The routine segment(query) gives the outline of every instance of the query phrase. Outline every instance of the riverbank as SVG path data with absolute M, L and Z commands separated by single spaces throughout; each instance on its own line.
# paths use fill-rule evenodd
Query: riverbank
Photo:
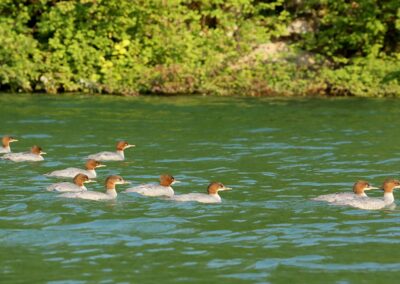
M 323 4 L 281 1 L 262 3 L 226 1 L 222 4 L 218 2 L 174 1 L 146 1 L 139 3 L 128 1 L 45 1 L 30 1 L 8 2 L 0 5 L 0 63 L 0 91 L 13 92 L 42 92 L 51 93 L 80 92 L 134 96 L 144 94 L 171 95 L 188 94 L 200 94 L 222 96 L 341 96 L 379 97 L 400 95 L 400 46 L 399 33 L 400 25 L 397 19 L 396 1 L 389 1 L 384 4 L 337 1 L 327 1 Z

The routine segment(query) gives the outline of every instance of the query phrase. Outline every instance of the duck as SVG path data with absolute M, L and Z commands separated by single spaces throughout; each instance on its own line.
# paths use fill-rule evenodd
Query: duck
M 86 170 L 72 167 L 61 170 L 57 170 L 43 175 L 50 177 L 59 177 L 63 178 L 68 177 L 74 177 L 78 174 L 80 173 L 85 175 L 89 177 L 90 178 L 96 178 L 97 174 L 95 170 L 97 168 L 104 167 L 107 165 L 102 164 L 96 160 L 90 159 L 86 161 L 85 166 Z
M 129 188 L 123 192 L 128 193 L 137 193 L 141 195 L 154 197 L 158 196 L 162 196 L 171 197 L 174 195 L 174 191 L 172 187 L 170 186 L 172 185 L 179 182 L 172 176 L 168 174 L 164 174 L 160 176 L 160 180 L 159 184 L 143 184 L 135 187 Z
M 59 197 L 67 198 L 71 198 L 91 200 L 96 201 L 109 200 L 113 200 L 117 198 L 117 194 L 116 187 L 117 184 L 127 184 L 130 182 L 125 181 L 121 176 L 117 175 L 112 175 L 108 177 L 107 177 L 105 182 L 106 192 L 104 193 L 101 192 L 89 191 L 71 192 L 60 194 Z
M 84 185 L 84 183 L 88 183 L 96 181 L 90 179 L 87 175 L 79 173 L 74 177 L 73 182 L 63 182 L 51 184 L 51 185 L 47 187 L 47 191 L 66 192 L 76 192 L 87 191 L 87 189 Z
M 29 152 L 12 153 L 8 153 L 2 156 L 2 159 L 9 160 L 13 161 L 14 162 L 35 161 L 42 161 L 45 159 L 41 156 L 47 154 L 41 150 L 43 149 L 35 144 L 34 146 L 32 146 Z
M 389 178 L 384 181 L 382 188 L 384 192 L 383 198 L 365 198 L 353 199 L 340 201 L 333 203 L 336 205 L 340 205 L 349 206 L 360 209 L 369 210 L 377 210 L 393 206 L 395 201 L 393 193 L 394 189 L 400 189 L 400 180 Z
M 362 180 L 358 180 L 360 181 L 355 182 L 352 188 L 353 192 L 336 193 L 332 194 L 321 195 L 312 199 L 312 200 L 317 201 L 323 201 L 331 203 L 333 202 L 337 202 L 343 200 L 349 200 L 362 197 L 368 197 L 365 191 L 374 189 L 378 189 L 378 187 L 374 187 L 370 185 L 371 184 L 366 181 Z
M 106 151 L 90 155 L 86 158 L 91 159 L 93 159 L 99 161 L 123 161 L 125 158 L 124 154 L 124 150 L 128 149 L 129 148 L 134 147 L 136 146 L 128 143 L 129 142 L 123 141 L 119 141 L 116 145 L 116 152 L 112 152 Z
M 207 190 L 207 194 L 199 193 L 192 193 L 179 195 L 175 195 L 170 199 L 172 200 L 181 202 L 194 201 L 201 203 L 221 203 L 222 201 L 221 197 L 219 196 L 218 192 L 221 191 L 231 190 L 232 188 L 227 187 L 223 184 L 219 182 L 211 182 L 208 187 Z
M 4 136 L 2 139 L 2 146 L 0 148 L 0 154 L 11 153 L 10 143 L 19 141 L 13 137 L 9 136 Z

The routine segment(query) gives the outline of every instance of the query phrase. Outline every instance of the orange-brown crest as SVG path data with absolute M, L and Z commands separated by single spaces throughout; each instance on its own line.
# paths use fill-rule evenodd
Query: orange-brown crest
M 385 180 L 382 187 L 385 193 L 386 192 L 393 192 L 394 189 L 400 187 L 400 181 L 396 179 L 389 178 Z
M 77 174 L 74 178 L 73 181 L 76 185 L 81 186 L 83 186 L 84 182 L 88 181 L 89 179 L 90 178 L 86 175 L 79 173 L 81 174 Z
M 87 170 L 92 170 L 96 168 L 101 165 L 101 163 L 93 159 L 89 159 L 89 161 L 88 159 L 85 165 Z
M 39 155 L 42 153 L 42 148 L 36 145 L 35 145 L 31 147 L 31 153 Z
M 208 187 L 207 190 L 208 194 L 216 194 L 219 190 L 224 188 L 225 187 L 222 183 L 218 182 L 211 182 Z
M 175 180 L 176 179 L 172 176 L 168 174 L 164 174 L 160 176 L 160 185 L 163 186 L 167 186 L 167 187 L 171 185 Z
M 119 141 L 116 146 L 116 149 L 119 151 L 123 151 L 126 147 L 127 145 L 128 147 L 129 143 L 125 141 Z
M 10 143 L 11 142 L 16 141 L 16 139 L 10 136 L 4 136 L 2 139 L 2 143 L 3 147 L 8 147 Z
M 360 195 L 364 193 L 364 189 L 367 187 L 371 186 L 370 185 L 368 182 L 361 180 L 357 181 L 353 186 L 353 192 L 358 195 Z
M 119 182 L 124 182 L 124 179 L 120 176 L 116 175 L 112 175 L 108 177 L 107 176 L 105 183 L 106 188 L 109 189 L 113 189 L 115 188 L 115 184 Z

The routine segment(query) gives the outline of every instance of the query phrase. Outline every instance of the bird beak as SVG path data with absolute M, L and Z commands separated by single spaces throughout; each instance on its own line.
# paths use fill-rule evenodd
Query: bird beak
M 129 145 L 125 146 L 125 149 L 133 147 L 135 147 L 135 145 Z
M 379 189 L 378 187 L 369 186 L 369 187 L 364 188 L 364 190 L 368 190 Z
M 85 181 L 85 183 L 93 183 L 97 182 L 97 181 L 89 179 L 90 180 Z
M 400 189 L 400 185 L 396 186 L 393 188 L 397 189 Z
M 40 154 L 42 155 L 46 155 L 48 153 L 41 151 Z
M 19 140 L 15 139 L 12 139 L 8 142 L 17 142 Z
M 122 184 L 130 184 L 131 182 L 124 180 Z
M 173 184 L 180 183 L 182 182 L 178 180 L 174 180 L 171 184 L 172 185 Z
M 96 166 L 96 168 L 105 167 L 107 166 L 103 164 L 100 164 Z
M 222 190 L 222 191 L 231 190 L 233 189 L 229 187 L 224 187 Z

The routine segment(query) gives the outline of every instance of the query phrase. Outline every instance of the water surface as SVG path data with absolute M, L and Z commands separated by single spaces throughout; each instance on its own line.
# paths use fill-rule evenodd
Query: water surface
M 1 134 L 13 134 L 21 140 L 11 145 L 14 152 L 24 151 L 34 144 L 40 145 L 48 154 L 42 163 L 15 163 L 0 160 L 0 282 L 9 283 L 237 283 L 370 283 L 396 282 L 400 275 L 400 262 L 397 251 L 400 247 L 400 210 L 365 211 L 343 207 L 335 207 L 309 200 L 317 195 L 349 190 L 356 179 L 366 179 L 375 185 L 380 185 L 385 177 L 399 177 L 400 147 L 398 142 L 400 101 L 385 99 L 276 99 L 179 97 L 123 98 L 119 97 L 4 95 L 0 97 Z M 160 173 L 170 173 L 183 182 L 175 187 L 176 193 L 204 192 L 209 182 L 216 179 L 235 189 L 221 194 L 224 203 L 215 205 L 173 202 L 155 198 L 146 198 L 120 193 L 116 202 L 95 202 L 80 200 L 64 200 L 44 189 L 55 180 L 41 175 L 52 170 L 83 165 L 85 155 L 112 149 L 119 138 L 138 145 L 126 151 L 126 160 L 122 162 L 108 162 L 106 167 L 98 170 L 98 183 L 87 185 L 90 189 L 102 191 L 104 178 L 111 174 L 119 174 L 134 184 L 156 182 Z M 371 196 L 381 196 L 381 191 L 374 191 Z

